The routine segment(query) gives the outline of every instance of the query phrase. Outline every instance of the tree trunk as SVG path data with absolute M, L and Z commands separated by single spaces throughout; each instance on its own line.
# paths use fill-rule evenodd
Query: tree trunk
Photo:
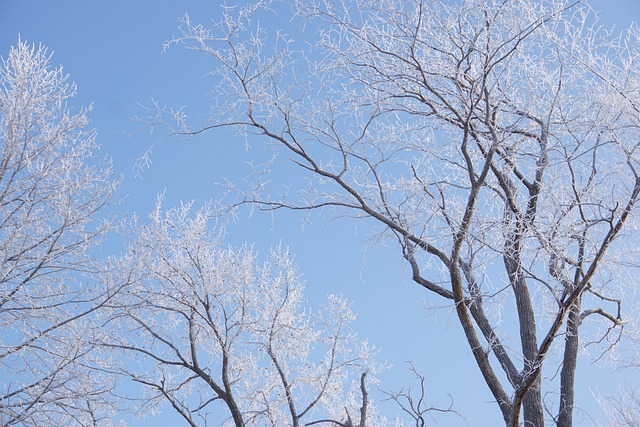
M 535 381 L 526 395 L 523 404 L 524 427 L 529 427 L 533 426 L 538 427 L 544 427 L 544 421 L 541 390 L 541 376 L 539 376 Z
M 575 381 L 575 373 L 577 365 L 577 357 L 579 341 L 579 337 L 578 330 L 580 321 L 579 317 L 580 313 L 581 300 L 577 299 L 575 303 L 572 307 L 568 315 L 566 328 L 565 345 L 561 375 L 561 387 L 558 420 L 557 427 L 572 427 L 572 415 L 575 391 L 574 387 Z
M 521 260 L 521 239 L 525 228 L 521 220 L 517 220 L 510 235 L 507 239 L 503 259 L 513 290 L 516 303 L 520 331 L 521 345 L 524 361 L 523 378 L 534 369 L 538 354 L 538 348 L 534 310 L 528 290 L 526 280 L 523 274 Z M 524 398 L 523 405 L 524 427 L 544 427 L 544 416 L 541 393 L 541 380 L 539 376 L 533 383 Z
M 516 288 L 515 292 L 516 296 L 520 326 L 521 343 L 524 357 L 524 372 L 527 373 L 534 369 L 537 358 L 537 339 L 532 305 L 525 280 L 522 278 L 516 281 Z M 539 375 L 531 386 L 524 399 L 523 405 L 524 427 L 544 427 L 544 414 L 542 405 L 541 386 L 541 378 Z

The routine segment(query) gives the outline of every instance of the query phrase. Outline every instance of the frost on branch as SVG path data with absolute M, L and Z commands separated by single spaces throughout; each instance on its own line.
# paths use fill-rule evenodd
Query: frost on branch
M 317 311 L 309 308 L 303 295 L 304 287 L 287 249 L 280 247 L 271 251 L 263 262 L 249 246 L 235 248 L 224 246 L 219 233 L 211 228 L 212 212 L 207 206 L 193 213 L 190 204 L 163 212 L 159 207 L 151 216 L 149 225 L 137 221 L 132 227 L 137 237 L 121 267 L 123 277 L 129 284 L 110 316 L 108 328 L 114 331 L 114 338 L 106 343 L 107 347 L 122 352 L 130 364 L 123 368 L 123 375 L 144 386 L 145 394 L 138 402 L 143 412 L 159 410 L 161 404 L 169 404 L 190 426 L 225 419 L 233 426 L 301 426 L 318 418 L 344 419 L 347 415 L 357 418 L 360 411 L 358 400 L 350 397 L 360 392 L 360 375 L 366 372 L 375 373 L 378 368 L 372 358 L 374 350 L 359 341 L 350 327 L 355 318 L 344 298 L 330 295 L 326 304 Z M 366 422 L 375 419 L 375 409 L 372 404 Z
M 115 187 L 109 164 L 97 162 L 94 157 L 98 148 L 93 131 L 87 129 L 86 109 L 74 114 L 67 104 L 75 94 L 75 86 L 60 69 L 52 67 L 47 49 L 19 41 L 0 62 L 0 379 L 0 424 L 4 426 L 19 425 L 110 425 L 110 417 L 102 411 L 112 384 L 100 372 L 88 373 L 90 367 L 99 362 L 92 358 L 92 313 L 110 299 L 113 291 L 108 287 L 97 287 L 95 275 L 100 269 L 90 253 L 110 226 L 101 210 L 108 204 Z
M 210 123 L 194 130 L 167 126 L 172 120 L 160 110 L 151 111 L 150 121 L 174 134 L 194 134 L 233 126 L 255 144 L 264 141 L 274 154 L 292 161 L 270 164 L 271 174 L 257 174 L 249 187 L 229 186 L 239 193 L 239 201 L 264 210 L 322 210 L 369 221 L 382 238 L 392 242 L 409 266 L 413 281 L 437 302 L 451 304 L 477 366 L 506 425 L 542 426 L 552 423 L 565 427 L 572 425 L 579 348 L 590 350 L 595 361 L 616 347 L 627 324 L 623 304 L 636 291 L 625 289 L 637 263 L 637 204 L 640 193 L 640 85 L 637 29 L 617 36 L 603 32 L 586 1 L 385 0 L 309 1 L 247 2 L 226 8 L 222 20 L 207 26 L 186 15 L 173 42 L 200 53 L 212 64 L 213 94 Z M 560 373 L 544 381 L 544 371 Z M 290 26 L 267 25 L 275 19 Z

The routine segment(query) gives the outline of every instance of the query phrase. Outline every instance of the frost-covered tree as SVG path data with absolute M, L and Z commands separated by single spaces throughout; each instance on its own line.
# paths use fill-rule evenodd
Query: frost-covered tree
M 381 235 L 394 240 L 416 283 L 434 300 L 451 304 L 478 368 L 507 426 L 572 425 L 578 349 L 590 349 L 597 357 L 615 346 L 624 324 L 625 281 L 633 274 L 636 206 L 640 189 L 640 63 L 638 30 L 616 38 L 596 29 L 588 3 L 578 0 L 507 1 L 497 0 L 349 0 L 261 1 L 225 6 L 223 19 L 208 27 L 185 15 L 179 36 L 170 42 L 204 53 L 212 64 L 214 106 L 209 124 L 190 129 L 181 110 L 177 115 L 160 108 L 150 110 L 150 123 L 167 125 L 171 134 L 193 135 L 221 127 L 235 127 L 255 141 L 269 141 L 273 150 L 292 160 L 285 183 L 269 172 L 288 167 L 281 162 L 257 169 L 255 187 L 239 188 L 242 201 L 264 209 L 327 210 L 377 223 Z
M 309 309 L 303 295 L 304 287 L 286 248 L 274 249 L 262 263 L 250 247 L 233 248 L 224 246 L 220 235 L 211 225 L 214 216 L 207 206 L 193 213 L 190 204 L 163 213 L 159 206 L 147 225 L 137 222 L 132 227 L 136 236 L 126 257 L 121 260 L 120 280 L 128 286 L 117 297 L 105 326 L 108 337 L 103 345 L 125 362 L 120 370 L 122 376 L 144 386 L 145 394 L 134 402 L 141 414 L 156 412 L 160 404 L 168 404 L 190 427 L 220 422 L 237 427 L 252 426 L 295 427 L 307 425 L 346 426 L 381 426 L 367 393 L 368 375 L 378 369 L 372 358 L 372 349 L 364 342 L 358 340 L 350 327 L 354 317 L 346 301 L 338 296 L 329 296 L 326 304 L 318 311 Z
M 89 373 L 89 368 L 97 362 L 90 357 L 92 347 L 90 314 L 110 298 L 110 288 L 95 288 L 97 267 L 90 253 L 110 226 L 101 211 L 109 202 L 115 187 L 109 165 L 96 161 L 95 133 L 87 129 L 88 121 L 85 109 L 74 114 L 67 104 L 77 90 L 60 68 L 52 67 L 48 50 L 19 41 L 0 64 L 0 424 L 4 426 L 60 426 L 109 424 L 102 408 L 111 386 L 99 372 Z

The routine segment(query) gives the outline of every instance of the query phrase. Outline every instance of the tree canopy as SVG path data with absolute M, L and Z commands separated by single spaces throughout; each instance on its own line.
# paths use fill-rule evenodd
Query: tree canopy
M 255 173 L 253 186 L 229 186 L 239 194 L 238 204 L 252 204 L 263 210 L 324 210 L 377 223 L 382 236 L 392 240 L 411 269 L 413 281 L 436 299 L 452 304 L 476 364 L 507 425 L 572 425 L 578 350 L 588 344 L 598 356 L 615 348 L 631 312 L 624 312 L 626 274 L 634 269 L 636 208 L 640 185 L 638 157 L 638 33 L 633 29 L 618 38 L 601 30 L 586 2 L 549 0 L 539 2 L 394 0 L 310 1 L 262 1 L 228 7 L 222 19 L 208 26 L 187 15 L 183 18 L 179 35 L 170 42 L 204 54 L 212 63 L 214 108 L 207 125 L 191 129 L 184 115 L 176 116 L 161 108 L 149 109 L 149 123 L 167 126 L 170 134 L 191 135 L 233 126 L 291 159 L 298 179 L 271 180 L 274 163 Z M 286 29 L 263 25 L 271 13 L 291 23 Z

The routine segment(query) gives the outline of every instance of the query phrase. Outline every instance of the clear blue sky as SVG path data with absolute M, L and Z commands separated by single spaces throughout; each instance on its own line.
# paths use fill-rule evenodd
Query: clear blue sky
M 42 43 L 54 52 L 53 63 L 62 64 L 78 86 L 77 106 L 93 104 L 92 119 L 105 155 L 112 158 L 117 174 L 124 177 L 121 194 L 126 195 L 120 210 L 145 217 L 153 207 L 157 194 L 166 189 L 168 207 L 182 200 L 195 200 L 200 203 L 220 196 L 221 190 L 213 184 L 225 178 L 240 179 L 249 173 L 242 163 L 247 160 L 242 138 L 221 133 L 211 134 L 185 142 L 169 140 L 154 151 L 152 167 L 139 178 L 134 170 L 135 161 L 151 143 L 153 138 L 142 132 L 127 136 L 121 132 L 137 128 L 130 118 L 143 113 L 136 103 L 148 104 L 152 96 L 164 104 L 175 106 L 186 105 L 193 116 L 207 113 L 207 60 L 176 47 L 162 54 L 162 43 L 176 33 L 177 19 L 187 11 L 193 16 L 217 19 L 221 10 L 219 1 L 192 0 L 184 1 L 156 0 L 0 0 L 0 55 L 4 56 L 19 37 L 29 42 Z M 480 376 L 452 313 L 448 311 L 425 311 L 424 305 L 442 303 L 437 300 L 424 301 L 425 295 L 410 280 L 395 248 L 367 248 L 367 231 L 358 232 L 351 221 L 340 220 L 328 225 L 315 215 L 312 224 L 301 228 L 301 216 L 280 212 L 275 222 L 267 215 L 246 216 L 230 230 L 229 242 L 255 241 L 261 251 L 280 242 L 290 246 L 309 286 L 309 299 L 316 300 L 331 292 L 342 293 L 354 301 L 354 309 L 360 316 L 358 323 L 359 332 L 383 349 L 379 357 L 396 366 L 382 377 L 385 388 L 398 388 L 409 378 L 403 362 L 413 360 L 428 380 L 429 396 L 434 404 L 447 403 L 446 392 L 454 394 L 456 407 L 466 414 L 472 426 L 501 424 L 501 417 Z M 640 19 L 640 0 L 601 0 L 593 3 L 602 13 L 603 24 L 622 27 Z M 603 382 L 609 371 L 580 366 L 578 385 L 585 410 L 595 406 L 590 393 L 616 388 L 619 376 Z M 443 418 L 442 425 L 455 425 L 457 418 Z M 161 416 L 153 426 L 172 425 Z M 471 366 L 464 371 L 455 367 L 461 365 Z M 576 424 L 582 419 L 577 413 Z

